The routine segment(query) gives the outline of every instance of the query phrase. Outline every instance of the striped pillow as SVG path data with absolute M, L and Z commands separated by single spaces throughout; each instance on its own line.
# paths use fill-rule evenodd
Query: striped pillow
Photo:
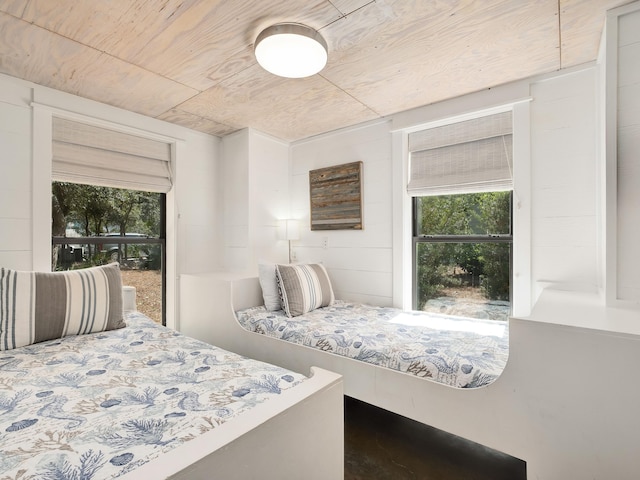
M 288 317 L 294 317 L 308 312 L 320 307 L 331 305 L 334 301 L 334 295 L 330 281 L 324 266 L 320 264 L 308 264 L 304 265 L 276 265 L 276 276 L 283 309 Z
M 0 268 L 0 351 L 13 349 L 19 347 L 71 335 L 85 334 L 121 328 L 125 326 L 123 314 L 122 283 L 119 266 L 116 262 L 105 266 L 70 271 L 49 273 L 18 271 Z

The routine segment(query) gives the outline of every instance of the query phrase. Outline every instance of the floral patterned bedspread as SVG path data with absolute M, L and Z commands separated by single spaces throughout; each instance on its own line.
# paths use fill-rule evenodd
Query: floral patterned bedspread
M 94 334 L 67 337 L 0 353 L 0 479 L 88 480 L 118 477 L 198 435 L 206 432 L 303 381 L 305 377 L 281 368 L 246 358 L 190 338 L 154 323 L 139 313 L 127 316 L 127 328 Z
M 507 322 L 471 319 L 423 312 L 402 311 L 397 309 L 336 301 L 332 306 L 320 308 L 298 317 L 289 318 L 281 311 L 267 311 L 264 306 L 254 307 L 236 312 L 236 316 L 242 326 L 247 330 L 332 353 L 426 378 L 454 387 L 471 388 L 488 385 L 498 377 L 504 368 L 508 357 L 508 327 Z

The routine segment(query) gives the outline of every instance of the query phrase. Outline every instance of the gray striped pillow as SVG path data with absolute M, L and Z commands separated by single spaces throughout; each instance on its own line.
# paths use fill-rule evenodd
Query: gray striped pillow
M 119 266 L 116 262 L 105 266 L 70 271 L 49 273 L 18 271 L 0 268 L 0 351 L 72 335 L 92 333 L 125 327 L 123 314 L 122 283 Z
M 276 276 L 283 309 L 289 318 L 306 313 L 315 309 L 333 304 L 334 300 L 334 295 L 328 275 L 323 265 L 319 264 L 307 264 L 303 265 L 276 265 Z

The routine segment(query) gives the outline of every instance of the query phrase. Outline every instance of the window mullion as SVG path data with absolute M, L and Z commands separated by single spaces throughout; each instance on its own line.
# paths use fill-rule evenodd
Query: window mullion
M 500 234 L 502 235 L 414 235 L 416 242 L 431 243 L 512 243 L 513 239 L 512 235 Z

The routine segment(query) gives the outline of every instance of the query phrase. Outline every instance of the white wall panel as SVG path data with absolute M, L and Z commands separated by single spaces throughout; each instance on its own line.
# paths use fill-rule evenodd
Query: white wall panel
M 383 305 L 389 305 L 391 301 L 391 296 L 389 293 L 392 289 L 392 276 L 391 272 L 380 272 L 340 268 L 335 268 L 327 267 L 330 272 L 332 284 L 335 293 L 338 298 L 354 301 L 354 297 L 362 296 L 366 296 L 370 298 L 377 298 L 384 301 Z M 367 289 L 360 288 L 365 284 Z M 378 300 L 377 304 L 382 304 Z
M 554 217 L 548 216 L 536 221 L 536 228 L 532 236 L 534 245 L 548 247 L 559 246 L 596 247 L 596 228 L 592 217 L 566 216 L 560 216 Z M 572 241 L 568 244 L 567 239 Z
M 535 287 L 536 282 L 556 284 L 568 289 L 585 289 L 592 292 L 601 282 L 598 275 L 597 193 L 596 122 L 596 69 L 586 69 L 575 73 L 542 81 L 532 84 L 531 120 L 532 220 L 532 283 L 539 294 L 539 287 Z
M 249 229 L 247 225 L 227 225 L 224 230 L 224 246 L 232 248 L 234 247 L 247 248 L 249 244 Z
M 298 262 L 323 262 L 328 271 L 338 298 L 382 305 L 392 305 L 392 189 L 391 138 L 388 122 L 375 122 L 294 143 L 291 148 L 292 204 L 292 214 L 302 220 L 301 239 L 293 243 Z M 309 226 L 309 171 L 317 169 L 357 161 L 363 161 L 363 230 L 311 230 Z M 328 246 L 323 247 L 325 238 Z
M 222 248 L 222 235 L 219 231 L 220 220 L 216 214 L 220 211 L 221 198 L 217 187 L 220 167 L 221 145 L 219 138 L 203 135 L 194 134 L 186 135 L 186 140 L 181 147 L 180 154 L 176 167 L 176 187 L 179 216 L 178 251 L 180 273 L 199 273 L 220 269 L 221 261 L 220 252 Z
M 617 67 L 618 115 L 617 199 L 618 203 L 617 219 L 617 299 L 640 303 L 640 256 L 638 250 L 640 231 L 640 149 L 640 11 L 636 10 L 620 17 L 618 25 L 618 63 Z
M 596 255 L 596 247 L 562 246 L 554 246 L 535 246 L 532 250 L 532 256 L 536 258 L 536 281 L 534 285 L 536 298 L 542 289 L 549 286 L 560 289 L 574 291 L 595 292 L 598 277 L 591 263 L 584 263 L 583 259 Z
M 196 225 L 185 226 L 180 230 L 179 241 L 179 248 L 185 253 L 179 256 L 180 260 L 181 273 L 199 273 L 219 270 L 220 266 L 218 262 L 220 249 L 220 236 L 217 226 Z
M 28 104 L 20 105 L 16 105 L 17 102 L 4 102 L 0 100 L 2 104 L 2 109 L 3 113 L 0 117 L 0 131 L 8 133 L 12 133 L 24 136 L 27 131 L 29 130 L 31 122 L 30 109 L 28 108 Z M 0 75 L 0 81 L 2 81 L 2 77 Z M 6 91 L 3 96 L 6 96 Z
M 388 248 L 372 248 L 360 249 L 333 247 L 330 256 L 324 264 L 329 268 L 343 268 L 344 265 L 348 265 L 354 270 L 361 271 L 389 273 L 392 269 L 392 255 Z
M 288 242 L 281 238 L 280 226 L 284 220 L 291 218 L 297 218 L 292 215 L 290 207 L 289 144 L 251 129 L 249 138 L 250 146 L 250 176 L 249 201 L 251 208 L 249 212 L 250 224 L 250 235 L 252 248 L 249 269 L 257 272 L 257 263 L 262 262 L 284 263 L 288 262 Z
M 31 101 L 33 96 L 31 87 L 29 83 L 6 75 L 0 74 L 0 84 L 3 86 L 0 89 L 0 102 L 10 104 L 21 107 L 26 108 Z M 21 131 L 18 127 L 15 131 Z
M 6 268 L 18 270 L 30 270 L 30 266 L 32 258 L 32 251 L 4 251 L 0 250 L 0 266 Z
M 29 192 L 19 187 L 0 187 L 0 218 L 12 218 L 31 219 L 31 200 L 28 194 Z
M 234 270 L 246 270 L 246 247 L 248 239 L 248 213 L 249 209 L 248 200 L 248 131 L 244 130 L 228 136 L 222 140 L 222 162 L 220 179 L 218 186 L 222 192 L 222 216 L 220 224 L 223 238 L 223 245 L 221 255 L 221 264 L 223 269 Z
M 535 136 L 539 141 L 532 145 L 532 152 L 535 156 L 534 172 L 539 173 L 534 188 L 541 189 L 550 187 L 570 185 L 572 189 L 580 186 L 580 181 L 592 182 L 594 175 L 593 169 L 577 168 L 584 162 L 594 163 L 594 142 L 592 138 L 584 139 L 584 133 L 573 127 L 561 127 L 557 129 L 539 128 L 542 121 L 537 115 L 533 127 Z M 537 104 L 533 103 L 533 110 L 537 109 Z M 554 106 L 560 106 L 557 102 Z
M 278 238 L 280 221 L 290 217 L 290 201 L 289 153 L 288 144 L 251 129 L 246 129 L 227 136 L 223 140 L 223 166 L 219 186 L 223 194 L 223 224 L 224 234 L 223 269 L 230 271 L 238 271 L 257 272 L 258 262 L 275 262 L 286 263 L 288 259 L 288 243 Z
M 623 45 L 620 45 L 618 55 L 618 87 L 634 85 L 640 83 L 640 66 L 637 61 L 640 56 L 640 40 Z M 619 104 L 623 105 L 624 101 Z
M 30 219 L 32 214 L 31 187 L 31 138 L 29 134 L 31 129 L 30 110 L 24 106 L 20 107 L 0 102 L 0 171 L 0 218 Z M 30 251 L 31 238 L 27 244 Z
M 0 131 L 0 145 L 2 145 L 2 151 L 0 155 L 2 162 L 2 166 L 3 174 L 0 178 L 0 187 L 16 187 L 17 185 L 26 186 L 31 180 L 30 135 Z M 0 104 L 0 116 L 10 116 L 24 110 L 4 104 Z M 30 185 L 27 192 L 27 194 L 30 189 Z
M 31 112 L 29 106 L 31 95 L 31 89 L 28 85 L 0 75 L 0 266 L 29 271 L 32 267 L 32 238 L 31 234 L 32 210 L 31 160 Z
M 618 106 L 618 119 L 619 125 L 626 126 L 634 125 L 640 117 L 640 96 L 636 94 L 638 88 L 637 84 L 629 84 L 631 85 L 620 86 L 618 90 L 619 97 L 625 101 Z
M 0 250 L 9 251 L 31 251 L 31 219 L 0 218 L 0 230 L 2 233 L 0 244 Z
M 540 216 L 544 217 L 544 212 L 554 211 L 557 217 L 569 217 L 573 216 L 580 217 L 588 216 L 592 218 L 596 213 L 597 205 L 593 189 L 587 182 L 580 185 L 574 186 L 574 195 L 567 197 L 566 191 L 573 186 L 567 183 L 562 183 L 556 186 L 544 189 L 539 189 L 539 193 L 536 204 L 537 212 Z M 590 200 L 585 202 L 585 198 Z

